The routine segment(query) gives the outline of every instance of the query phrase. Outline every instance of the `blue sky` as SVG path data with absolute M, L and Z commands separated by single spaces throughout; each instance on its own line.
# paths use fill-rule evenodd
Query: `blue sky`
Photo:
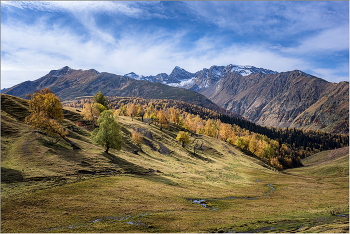
M 349 2 L 281 1 L 249 1 L 245 2 L 233 1 L 212 1 L 158 2 L 152 1 L 130 2 L 95 1 L 91 2 L 68 1 L 37 2 L 27 1 L 21 2 L 1 1 L 1 88 L 8 88 L 21 82 L 40 78 L 52 70 L 68 66 L 74 69 L 95 69 L 101 72 L 109 72 L 121 75 L 131 72 L 141 75 L 155 75 L 161 73 L 170 74 L 174 66 L 179 66 L 190 72 L 195 72 L 213 65 L 251 65 L 281 72 L 298 69 L 331 82 L 349 81 Z

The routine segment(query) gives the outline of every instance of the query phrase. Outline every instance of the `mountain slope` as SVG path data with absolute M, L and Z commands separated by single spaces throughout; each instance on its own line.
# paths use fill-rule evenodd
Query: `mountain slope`
M 272 170 L 257 159 L 247 155 L 228 143 L 206 136 L 191 136 L 191 143 L 183 147 L 175 139 L 178 132 L 187 130 L 172 124 L 162 130 L 158 126 L 145 124 L 137 119 L 132 121 L 130 117 L 119 117 L 118 121 L 121 125 L 123 140 L 122 151 L 110 150 L 109 154 L 104 153 L 104 149 L 93 144 L 90 138 L 91 128 L 78 127 L 75 123 L 82 118 L 76 108 L 65 108 L 63 126 L 69 130 L 68 137 L 82 148 L 81 152 L 72 149 L 64 140 L 54 145 L 47 144 L 23 122 L 24 116 L 29 113 L 27 100 L 8 95 L 2 95 L 1 102 L 1 230 L 5 233 L 41 233 L 46 232 L 98 233 L 102 232 L 117 233 L 142 233 L 146 232 L 169 233 L 231 233 L 260 232 L 268 230 L 291 233 L 296 232 L 345 233 L 349 228 L 349 165 L 348 148 L 322 152 L 310 158 L 310 167 L 295 168 L 283 173 Z M 137 147 L 131 139 L 130 133 L 134 129 L 141 129 L 143 141 L 140 145 L 141 151 L 136 154 L 132 151 Z M 196 140 L 203 141 L 203 150 L 193 151 Z M 12 131 L 10 127 L 17 127 L 17 132 Z
M 159 99 L 173 99 L 187 102 L 201 106 L 218 112 L 219 113 L 228 113 L 223 109 L 218 106 L 201 94 L 185 89 L 173 87 L 158 83 L 155 83 L 143 80 L 137 80 L 127 77 L 104 72 L 100 73 L 93 69 L 82 71 L 84 70 L 75 70 L 67 67 L 57 70 L 53 70 L 43 77 L 34 81 L 27 81 L 6 90 L 4 94 L 14 95 L 15 96 L 24 98 L 27 93 L 32 93 L 36 90 L 39 90 L 45 88 L 50 88 L 62 101 L 84 96 L 92 96 L 100 91 L 106 96 L 129 96 Z
M 267 126 L 288 127 L 295 127 L 303 129 L 317 129 L 337 133 L 348 133 L 348 121 L 349 103 L 348 99 L 349 91 L 349 85 L 346 81 L 338 84 L 331 83 L 319 78 L 309 76 L 300 71 L 287 72 L 269 75 L 258 73 L 244 77 L 237 74 L 232 74 L 227 77 L 210 89 L 203 91 L 202 93 L 219 105 L 233 112 L 238 113 L 250 120 L 258 124 Z
M 328 82 L 324 80 L 297 70 L 288 72 L 283 72 L 279 73 L 271 70 L 249 66 L 239 66 L 231 64 L 227 66 L 213 66 L 209 69 L 204 69 L 195 73 L 190 73 L 178 67 L 174 69 L 169 77 L 180 77 L 176 79 L 154 79 L 148 77 L 138 76 L 139 79 L 148 79 L 154 82 L 160 82 L 171 86 L 184 88 L 196 91 L 204 95 L 218 105 L 234 113 L 237 113 L 258 124 L 266 126 L 285 127 L 295 127 L 305 129 L 318 129 L 329 132 L 338 133 L 348 133 L 349 129 L 348 106 L 349 86 L 349 82 L 341 82 L 338 84 Z

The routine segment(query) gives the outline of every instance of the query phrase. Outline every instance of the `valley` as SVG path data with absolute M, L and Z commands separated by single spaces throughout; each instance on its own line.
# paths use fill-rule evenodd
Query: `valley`
M 1 216 L 1 232 L 6 233 L 349 233 L 349 4 L 345 1 L 1 1 Z
M 189 130 L 171 122 L 161 130 L 159 125 L 143 123 L 140 117 L 117 116 L 121 127 L 123 143 L 120 151 L 112 149 L 108 154 L 99 146 L 93 144 L 90 137 L 92 125 L 80 126 L 76 122 L 82 122 L 81 109 L 74 107 L 64 107 L 64 119 L 61 125 L 69 131 L 68 137 L 82 149 L 74 151 L 69 144 L 62 140 L 53 145 L 47 143 L 42 135 L 33 132 L 23 120 L 29 113 L 27 100 L 8 95 L 2 95 L 1 122 L 1 222 L 1 228 L 3 232 L 202 232 L 332 232 L 337 233 L 349 231 L 349 147 L 319 152 L 302 160 L 303 166 L 279 171 L 256 156 L 243 152 L 236 146 L 212 137 L 200 134 L 191 134 L 189 144 L 184 147 L 176 139 L 177 132 Z M 131 137 L 133 129 L 141 129 L 143 142 L 138 147 Z M 193 149 L 196 139 L 200 139 L 203 147 L 194 154 Z
M 138 75 L 132 72 L 123 76 L 105 72 L 99 72 L 94 69 L 86 70 L 75 70 L 67 66 L 57 70 L 52 70 L 46 75 L 34 81 L 27 81 L 7 89 L 3 93 L 24 98 L 27 93 L 46 88 L 50 88 L 63 101 L 85 96 L 91 96 L 100 90 L 107 96 L 139 97 L 153 99 L 162 99 L 183 101 L 198 105 L 220 113 L 243 118 L 263 126 L 270 126 L 282 128 L 296 128 L 304 130 L 318 130 L 330 133 L 341 134 L 349 134 L 349 82 L 345 81 L 337 83 L 332 83 L 318 77 L 313 76 L 299 70 L 283 72 L 278 72 L 267 69 L 250 66 L 230 65 L 224 66 L 212 66 L 193 73 L 177 66 L 172 71 L 170 75 L 163 73 L 153 76 Z

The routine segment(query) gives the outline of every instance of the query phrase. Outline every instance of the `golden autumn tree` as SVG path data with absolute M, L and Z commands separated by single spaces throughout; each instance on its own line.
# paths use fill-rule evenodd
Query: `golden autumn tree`
M 258 143 L 257 135 L 254 133 L 252 137 L 250 139 L 248 146 L 249 151 L 250 151 L 255 154 L 259 147 L 259 141 Z
M 167 120 L 166 113 L 161 109 L 158 113 L 158 121 L 160 125 L 160 129 L 161 131 L 163 126 L 166 127 L 167 125 Z
M 216 126 L 214 121 L 212 119 L 208 119 L 206 122 L 205 126 L 204 127 L 204 134 L 214 138 L 216 138 L 217 134 Z
M 225 142 L 232 134 L 232 129 L 231 125 L 225 123 L 221 123 L 219 127 L 219 132 L 220 138 L 224 140 Z
M 180 123 L 180 113 L 177 109 L 171 108 L 170 109 L 171 114 L 170 116 L 170 120 L 175 123 L 178 124 Z
M 133 122 L 133 117 L 137 114 L 137 110 L 135 104 L 132 103 L 132 104 L 128 106 L 127 113 L 130 117 L 131 116 Z
M 142 105 L 140 104 L 138 104 L 137 109 L 137 115 L 141 117 L 142 119 L 142 121 L 143 123 L 143 119 L 146 112 L 145 111 Z
M 66 138 L 68 131 L 64 129 L 59 123 L 63 121 L 63 116 L 62 105 L 59 98 L 48 89 L 41 91 L 35 92 L 31 97 L 29 103 L 30 115 L 25 118 L 25 122 L 30 125 L 32 129 L 36 129 L 40 133 L 44 135 L 49 137 L 51 143 L 57 143 L 59 139 L 63 139 L 70 143 L 74 149 L 81 149 L 72 142 Z
M 182 147 L 186 146 L 185 145 L 185 144 L 189 144 L 190 142 L 190 137 L 188 133 L 186 132 L 180 131 L 177 136 L 176 139 L 177 140 L 182 143 Z
M 195 119 L 194 118 L 196 128 L 195 131 L 195 133 L 200 134 L 201 134 L 203 133 L 204 125 L 203 121 L 198 114 Z
M 82 114 L 84 119 L 89 121 L 95 125 L 96 125 L 97 119 L 99 117 L 100 117 L 103 111 L 107 110 L 106 107 L 99 103 L 93 103 L 89 102 L 84 104 Z
M 132 135 L 132 139 L 139 147 L 140 143 L 142 143 L 142 137 L 141 132 L 137 131 L 138 130 L 133 130 Z

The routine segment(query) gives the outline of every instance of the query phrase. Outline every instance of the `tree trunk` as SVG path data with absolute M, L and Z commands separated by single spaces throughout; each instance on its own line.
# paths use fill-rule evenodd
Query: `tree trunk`
M 108 145 L 105 152 L 108 154 L 109 147 Z
M 70 141 L 68 138 L 64 137 L 61 136 L 62 140 L 63 139 L 70 144 L 73 148 L 74 149 L 82 150 L 81 149 L 81 148 L 77 146 L 74 142 Z M 33 132 L 39 133 L 44 135 L 48 135 L 44 132 L 39 131 L 35 131 Z
M 81 148 L 77 146 L 74 142 L 70 141 L 69 139 L 64 137 L 63 139 L 67 142 L 70 143 L 73 148 L 74 149 L 81 150 Z

